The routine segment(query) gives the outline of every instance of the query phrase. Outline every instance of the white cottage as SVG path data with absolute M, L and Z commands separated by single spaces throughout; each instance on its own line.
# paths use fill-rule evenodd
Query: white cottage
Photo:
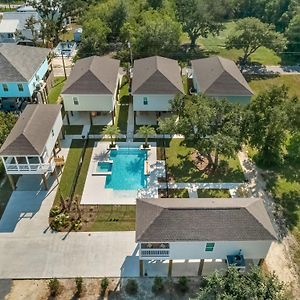
M 94 125 L 106 125 L 114 122 L 114 118 L 115 106 L 117 98 L 119 83 L 121 80 L 121 76 L 119 72 L 120 61 L 105 56 L 101 57 L 97 56 L 93 56 L 78 60 L 73 68 L 69 77 L 67 80 L 61 93 L 62 96 L 68 124 L 72 124 L 85 125 L 89 124 Z
M 276 235 L 262 200 L 257 198 L 237 199 L 204 199 L 165 199 L 137 199 L 136 214 L 136 241 L 139 247 L 140 275 L 145 275 L 144 265 L 148 261 L 169 261 L 169 275 L 172 276 L 172 260 L 200 260 L 198 275 L 202 274 L 204 259 L 225 260 L 229 264 L 241 268 L 245 268 L 245 262 L 249 260 L 256 265 L 265 258 L 273 241 L 276 240 Z
M 15 184 L 13 180 L 13 175 L 28 175 L 37 174 L 41 175 L 46 189 L 48 189 L 46 175 L 55 171 L 55 163 L 54 159 L 55 155 L 55 146 L 60 137 L 62 126 L 61 105 L 45 104 L 32 104 L 27 106 L 19 118 L 0 150 L 0 156 L 3 162 L 4 167 L 13 188 L 15 188 Z
M 136 125 L 157 125 L 157 118 L 162 116 L 165 113 L 170 111 L 171 109 L 170 101 L 178 94 L 184 94 L 184 90 L 182 81 L 180 68 L 177 62 L 178 61 L 158 56 L 151 57 L 135 60 L 133 69 L 132 88 L 131 93 L 133 97 L 133 108 L 135 116 Z

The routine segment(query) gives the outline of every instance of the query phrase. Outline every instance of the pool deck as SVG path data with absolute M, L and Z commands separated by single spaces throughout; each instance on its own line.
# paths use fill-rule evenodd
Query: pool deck
M 109 152 L 107 149 L 109 145 L 109 142 L 104 142 L 96 142 L 93 150 L 85 184 L 81 201 L 81 204 L 92 205 L 135 205 L 138 194 L 141 191 L 135 190 L 114 190 L 105 188 L 106 176 L 98 175 L 93 175 L 97 164 L 100 161 L 109 159 Z M 151 149 L 148 153 L 148 159 L 150 166 L 150 174 L 148 177 L 148 185 L 157 184 L 157 168 L 156 145 L 155 143 L 151 143 Z M 141 144 L 141 142 L 121 142 L 116 144 L 122 148 L 130 147 L 131 148 L 135 147 L 138 148 Z M 151 197 L 158 198 L 158 191 L 153 191 L 152 189 Z

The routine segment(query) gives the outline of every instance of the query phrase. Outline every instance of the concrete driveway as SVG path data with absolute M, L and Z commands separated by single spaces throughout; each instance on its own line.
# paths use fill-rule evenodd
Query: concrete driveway
M 43 191 L 40 187 L 38 178 L 23 176 L 17 184 L 18 190 L 13 193 L 0 222 L 0 279 L 32 279 L 56 277 L 63 278 L 80 276 L 85 277 L 103 277 L 138 276 L 139 272 L 135 238 L 135 232 L 119 232 L 63 233 L 52 232 L 48 225 L 48 215 L 54 199 L 58 183 L 53 180 L 49 192 Z M 64 151 L 65 158 L 68 151 L 67 147 Z

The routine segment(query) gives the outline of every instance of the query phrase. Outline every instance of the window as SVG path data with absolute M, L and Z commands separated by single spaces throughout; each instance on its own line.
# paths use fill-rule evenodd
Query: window
M 143 98 L 143 103 L 144 105 L 148 105 L 148 98 L 146 97 Z
M 13 38 L 14 37 L 13 33 L 8 33 L 7 36 L 9 38 Z
M 52 128 L 51 132 L 53 138 L 54 135 L 54 130 Z
M 210 252 L 212 252 L 214 249 L 215 243 L 206 243 L 205 251 Z
M 24 91 L 24 88 L 22 84 L 17 84 L 18 88 L 19 91 L 22 92 Z
M 77 97 L 73 97 L 73 101 L 74 105 L 79 105 L 79 101 Z
M 6 84 L 2 84 L 2 85 L 4 92 L 8 92 L 8 85 Z

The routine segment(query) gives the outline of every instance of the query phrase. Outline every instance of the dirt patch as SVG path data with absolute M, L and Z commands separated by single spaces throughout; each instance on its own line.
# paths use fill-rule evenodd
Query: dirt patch
M 203 171 L 207 170 L 209 163 L 208 159 L 204 156 L 198 153 L 200 152 L 197 151 L 193 151 L 190 155 L 193 162 L 196 167 L 199 171 Z
M 265 261 L 267 267 L 270 272 L 274 272 L 278 276 L 279 280 L 284 282 L 287 286 L 287 288 L 291 293 L 295 299 L 300 299 L 300 285 L 298 276 L 296 272 L 295 266 L 293 264 L 291 249 L 295 246 L 295 241 L 291 234 L 289 235 L 279 242 L 274 242 L 271 247 Z

